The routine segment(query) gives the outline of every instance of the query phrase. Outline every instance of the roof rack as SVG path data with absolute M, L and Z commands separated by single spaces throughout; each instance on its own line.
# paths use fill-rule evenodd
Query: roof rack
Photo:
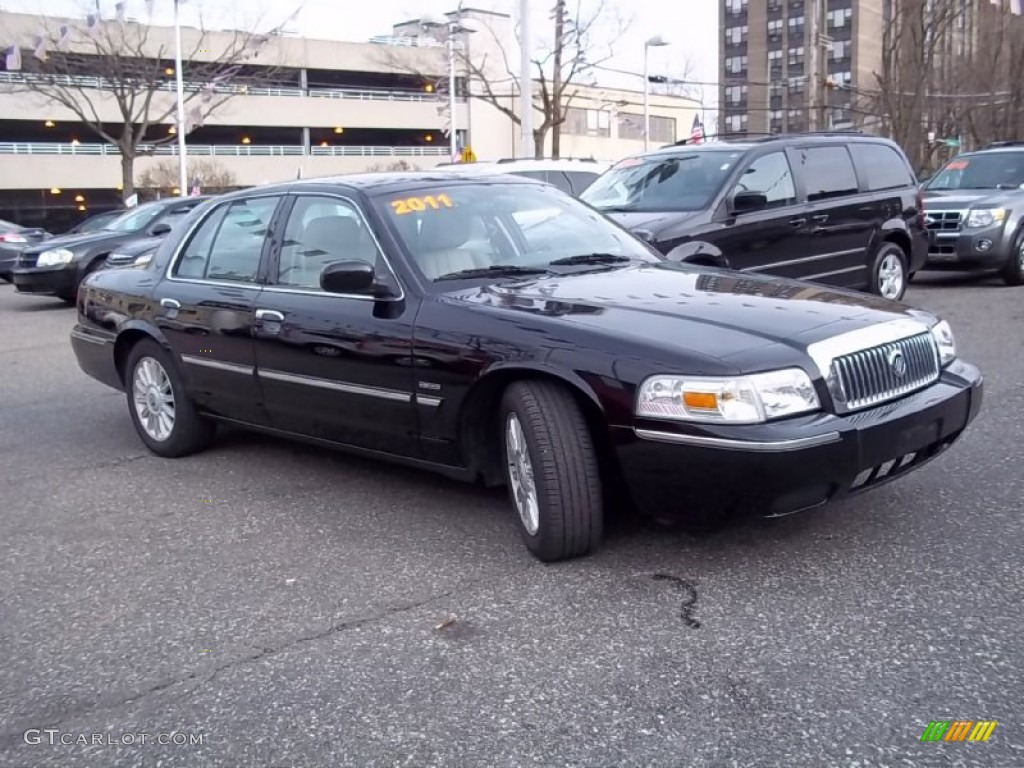
M 733 132 L 729 133 L 710 134 L 696 142 L 690 137 L 681 140 L 668 145 L 667 147 L 675 146 L 694 145 L 702 143 L 707 139 L 716 139 L 722 141 L 736 141 L 766 142 L 778 140 L 814 136 L 864 135 L 860 129 L 835 129 L 824 131 L 811 131 L 792 133 Z

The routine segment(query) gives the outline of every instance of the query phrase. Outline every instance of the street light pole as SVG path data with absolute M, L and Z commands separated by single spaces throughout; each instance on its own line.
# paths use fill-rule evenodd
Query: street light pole
M 450 162 L 454 163 L 457 161 L 458 151 L 456 120 L 456 72 L 455 49 L 455 31 L 458 25 L 450 22 L 447 43 L 447 48 L 449 64 L 449 82 L 450 140 Z
M 535 153 L 532 123 L 533 119 L 531 55 L 532 42 L 530 28 L 530 0 L 520 0 L 519 4 L 520 28 L 520 50 L 521 54 L 519 83 L 521 100 L 520 113 L 521 137 L 521 157 L 533 157 Z
M 649 106 L 650 88 L 649 61 L 649 51 L 651 47 L 661 47 L 669 44 L 662 36 L 656 36 L 646 40 L 644 48 L 644 66 L 643 103 L 644 107 L 643 122 L 643 134 L 644 150 L 647 151 L 649 147 L 650 123 L 650 110 Z
M 183 197 L 188 196 L 187 162 L 186 133 L 183 86 L 183 72 L 181 32 L 179 13 L 179 0 L 173 0 L 174 12 L 175 58 L 177 129 L 177 138 L 179 161 L 179 194 Z

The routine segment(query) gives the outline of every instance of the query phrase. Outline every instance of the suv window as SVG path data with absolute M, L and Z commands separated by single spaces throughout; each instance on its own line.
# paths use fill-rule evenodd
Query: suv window
M 796 204 L 796 195 L 791 168 L 784 152 L 773 152 L 759 158 L 740 176 L 734 192 L 748 191 L 763 193 L 767 199 L 767 207 L 780 207 Z
M 894 148 L 883 144 L 865 143 L 854 143 L 850 147 L 854 160 L 864 179 L 868 191 L 886 190 L 916 185 L 916 181 L 912 176 L 902 155 Z
M 334 262 L 354 260 L 376 265 L 378 254 L 376 243 L 354 205 L 339 198 L 311 196 L 300 196 L 289 215 L 279 259 L 277 281 L 279 285 L 320 291 L 320 276 L 324 267 Z
M 281 197 L 265 197 L 247 200 L 240 200 L 218 207 L 205 219 L 186 246 L 172 273 L 176 277 L 226 281 L 255 282 L 265 240 L 271 219 Z
M 573 189 L 573 193 L 578 196 L 598 178 L 599 174 L 590 172 L 576 171 L 568 171 L 564 173 L 568 177 Z
M 804 148 L 798 150 L 803 168 L 804 183 L 806 187 L 808 201 L 815 201 L 855 194 L 858 190 L 858 180 L 849 154 L 845 147 L 839 146 Z
M 572 194 L 572 190 L 568 180 L 561 172 L 555 171 L 514 171 L 512 175 L 517 175 L 523 177 L 538 180 L 552 185 L 569 194 Z

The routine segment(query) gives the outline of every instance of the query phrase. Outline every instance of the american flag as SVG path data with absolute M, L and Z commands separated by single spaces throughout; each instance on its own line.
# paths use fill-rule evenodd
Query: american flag
M 190 192 L 191 196 L 197 196 L 201 195 L 201 184 L 198 176 L 193 179 L 191 190 Z
M 688 143 L 693 144 L 698 144 L 703 142 L 705 138 L 704 127 L 699 114 L 695 114 L 691 130 L 691 134 Z

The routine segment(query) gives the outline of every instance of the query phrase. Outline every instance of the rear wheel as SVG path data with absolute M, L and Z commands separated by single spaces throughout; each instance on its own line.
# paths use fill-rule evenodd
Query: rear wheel
M 142 340 L 133 347 L 127 359 L 125 381 L 129 411 L 139 437 L 152 452 L 164 457 L 175 458 L 198 452 L 208 446 L 214 434 L 215 426 L 200 415 L 186 395 L 184 385 L 168 352 L 153 340 Z
M 894 242 L 884 242 L 876 254 L 871 273 L 871 292 L 890 300 L 898 301 L 902 299 L 906 291 L 908 280 L 907 256 L 902 248 Z
M 1007 259 L 1006 263 L 1000 273 L 1001 277 L 1006 284 L 1012 286 L 1019 286 L 1024 284 L 1024 230 L 1022 230 L 1015 239 L 1013 248 Z
M 586 421 L 572 394 L 559 384 L 543 381 L 513 383 L 502 398 L 501 423 L 506 475 L 511 500 L 517 512 L 521 536 L 528 549 L 541 561 L 555 561 L 584 555 L 598 548 L 603 532 L 603 499 L 596 449 Z

